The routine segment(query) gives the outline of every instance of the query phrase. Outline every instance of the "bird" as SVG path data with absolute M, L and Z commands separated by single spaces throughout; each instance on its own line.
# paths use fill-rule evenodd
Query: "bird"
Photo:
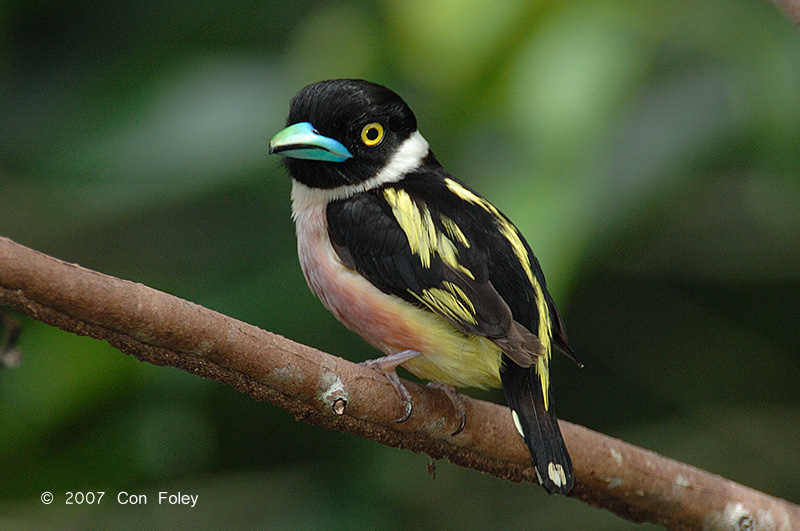
M 269 142 L 269 153 L 281 155 L 292 181 L 291 197 L 300 266 L 311 290 L 334 316 L 385 355 L 364 363 L 387 377 L 404 403 L 404 415 L 396 421 L 405 421 L 412 413 L 411 395 L 395 371 L 399 366 L 443 389 L 451 399 L 461 422 L 454 435 L 460 432 L 466 420 L 463 405 L 455 387 L 503 388 L 515 427 L 529 449 L 538 481 L 549 494 L 567 494 L 574 485 L 574 470 L 555 413 L 549 368 L 552 350 L 557 349 L 582 366 L 568 343 L 562 318 L 547 288 L 542 268 L 522 234 L 498 208 L 443 168 L 418 129 L 416 116 L 399 94 L 377 83 L 359 79 L 333 79 L 308 84 L 291 99 L 286 125 Z

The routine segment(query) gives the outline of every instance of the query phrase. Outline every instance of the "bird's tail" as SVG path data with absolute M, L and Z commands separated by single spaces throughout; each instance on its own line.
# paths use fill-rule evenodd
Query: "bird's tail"
M 539 481 L 549 494 L 567 494 L 574 484 L 574 479 L 572 463 L 561 434 L 555 412 L 552 396 L 548 396 L 548 405 L 546 409 L 543 391 L 540 380 L 533 367 L 525 368 L 507 359 L 506 365 L 501 372 L 502 385 L 517 428 L 528 447 L 532 456 Z

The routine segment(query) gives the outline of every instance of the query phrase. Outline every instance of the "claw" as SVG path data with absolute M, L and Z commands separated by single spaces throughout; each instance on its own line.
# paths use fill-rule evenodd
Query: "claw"
M 410 417 L 412 410 L 412 405 L 411 401 L 403 401 L 404 407 L 404 414 L 400 418 L 394 419 L 394 422 L 399 423 L 405 422 Z
M 406 350 L 379 358 L 364 361 L 359 364 L 377 371 L 385 376 L 395 389 L 400 398 L 403 403 L 404 409 L 404 413 L 400 418 L 393 420 L 398 423 L 405 422 L 410 417 L 412 410 L 412 406 L 411 395 L 396 373 L 397 367 L 410 360 L 420 355 L 420 353 L 412 350 Z
M 405 422 L 411 416 L 412 408 L 411 395 L 394 370 L 393 368 L 392 371 L 383 373 L 393 386 L 403 402 L 404 408 L 404 415 L 393 421 L 398 423 Z
M 457 392 L 453 386 L 439 383 L 437 382 L 428 382 L 429 387 L 441 390 L 450 400 L 455 410 L 456 416 L 459 420 L 459 425 L 451 435 L 454 436 L 460 433 L 464 429 L 466 422 L 466 408 L 462 397 Z

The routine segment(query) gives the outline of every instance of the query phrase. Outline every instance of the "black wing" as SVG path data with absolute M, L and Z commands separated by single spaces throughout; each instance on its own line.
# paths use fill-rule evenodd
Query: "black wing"
M 473 222 L 490 230 L 494 221 L 478 206 L 461 201 L 444 187 L 444 181 L 428 175 L 405 179 L 400 183 L 357 194 L 352 197 L 330 203 L 327 209 L 328 229 L 334 248 L 346 266 L 358 272 L 381 290 L 441 315 L 464 333 L 480 335 L 494 340 L 512 360 L 523 366 L 530 366 L 536 356 L 544 355 L 544 350 L 537 338 L 515 320 L 512 310 L 491 282 L 489 258 L 485 243 L 471 239 Z

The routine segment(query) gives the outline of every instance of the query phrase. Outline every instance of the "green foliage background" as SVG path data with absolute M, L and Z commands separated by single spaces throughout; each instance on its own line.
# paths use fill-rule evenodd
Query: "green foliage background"
M 560 416 L 800 503 L 800 156 L 800 39 L 797 28 L 769 3 L 752 0 L 679 0 L 670 2 L 465 0 L 385 2 L 248 1 L 80 2 L 28 0 L 0 4 L 0 234 L 65 260 L 157 288 L 341 356 L 360 361 L 377 354 L 335 321 L 308 292 L 297 263 L 287 176 L 277 160 L 267 157 L 268 139 L 283 126 L 291 96 L 307 82 L 334 77 L 363 77 L 389 85 L 408 100 L 438 157 L 451 172 L 477 188 L 515 221 L 536 251 L 585 369 L 556 360 L 554 382 Z M 80 338 L 23 318 L 22 367 L 0 372 L 0 527 L 7 529 L 126 527 L 381 529 L 405 528 L 624 529 L 633 525 L 573 500 L 548 497 L 538 486 L 509 484 L 440 462 L 432 479 L 427 458 L 297 422 L 285 411 L 177 370 L 144 365 L 98 341 Z M 101 506 L 65 506 L 65 491 L 107 491 Z M 158 506 L 159 490 L 200 495 L 196 508 Z M 115 495 L 121 491 L 149 496 L 146 506 L 118 505 Z M 43 490 L 57 496 L 49 507 L 38 501 Z M 501 401 L 499 392 L 474 395 Z

